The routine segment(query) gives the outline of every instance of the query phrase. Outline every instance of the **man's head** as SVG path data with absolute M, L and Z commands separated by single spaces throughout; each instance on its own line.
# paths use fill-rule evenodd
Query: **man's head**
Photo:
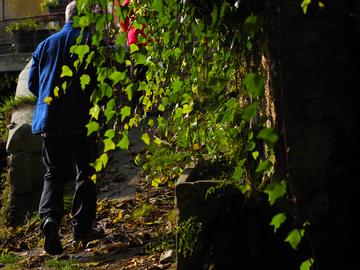
M 75 1 L 71 1 L 66 7 L 65 16 L 65 20 L 66 22 L 70 21 L 73 17 L 77 15 L 77 2 Z

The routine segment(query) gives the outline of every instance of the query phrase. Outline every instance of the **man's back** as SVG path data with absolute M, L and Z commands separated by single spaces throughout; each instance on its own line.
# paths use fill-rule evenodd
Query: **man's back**
M 72 28 L 72 21 L 68 21 L 65 25 L 63 29 L 40 43 L 33 55 L 33 62 L 29 74 L 29 90 L 35 94 L 38 98 L 34 113 L 33 124 L 33 133 L 48 133 L 71 134 L 83 132 L 88 119 L 90 105 L 89 100 L 90 90 L 82 91 L 80 84 L 80 76 L 85 73 L 90 72 L 90 68 L 86 72 L 82 66 L 76 73 L 74 66 L 74 61 L 77 60 L 77 56 L 70 53 L 70 47 L 76 44 L 76 38 L 80 35 L 80 30 Z M 72 70 L 72 76 L 61 76 L 64 64 Z

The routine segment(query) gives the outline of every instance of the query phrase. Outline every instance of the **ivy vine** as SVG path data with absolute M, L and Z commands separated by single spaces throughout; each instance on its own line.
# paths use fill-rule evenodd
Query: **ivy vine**
M 79 36 L 78 43 L 70 51 L 79 57 L 73 66 L 63 66 L 61 77 L 70 78 L 82 67 L 86 69 L 91 65 L 95 66 L 97 86 L 92 95 L 91 121 L 87 124 L 88 134 L 98 133 L 102 139 L 102 153 L 92 165 L 99 172 L 107 166 L 109 152 L 118 148 L 129 150 L 131 143 L 130 130 L 135 127 L 146 126 L 141 136 L 142 141 L 151 148 L 163 148 L 165 152 L 180 153 L 188 157 L 182 160 L 202 159 L 227 165 L 220 179 L 234 183 L 248 196 L 255 196 L 260 193 L 268 195 L 269 204 L 274 206 L 279 198 L 287 198 L 288 190 L 287 179 L 274 179 L 274 168 L 276 161 L 274 147 L 279 138 L 264 108 L 266 76 L 257 58 L 263 39 L 263 17 L 256 11 L 253 1 L 225 0 L 214 1 L 156 0 L 131 1 L 129 5 L 121 6 L 123 1 L 107 0 L 77 0 L 79 15 L 74 20 L 74 25 L 81 28 L 83 33 L 91 30 L 91 42 L 84 43 L 84 35 Z M 127 46 L 127 37 L 120 27 L 120 20 L 124 21 L 130 14 L 133 18 L 132 26 L 145 33 L 139 37 L 139 43 Z M 290 231 L 285 240 L 293 249 L 297 249 L 305 234 L 308 223 L 300 224 L 295 221 L 296 226 Z M 275 215 L 269 222 L 276 232 L 289 217 L 287 213 L 282 212 Z M 300 270 L 314 268 L 314 254 L 301 263 Z M 80 79 L 83 89 L 95 78 L 90 74 L 83 74 Z M 68 81 L 54 89 L 55 98 L 62 91 L 66 91 Z M 158 186 L 162 181 L 160 175 L 153 175 L 153 185 Z M 306 13 L 311 0 L 304 0 L 301 6 Z M 134 160 L 139 164 L 144 164 L 139 154 Z

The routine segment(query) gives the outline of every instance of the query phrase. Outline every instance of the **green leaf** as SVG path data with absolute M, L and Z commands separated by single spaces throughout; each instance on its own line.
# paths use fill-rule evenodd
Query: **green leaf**
M 255 161 L 256 159 L 257 161 L 257 159 L 259 156 L 259 152 L 258 151 L 254 151 L 253 150 L 252 155 Z
M 113 81 L 113 85 L 117 84 L 119 81 L 120 83 L 120 81 L 125 79 L 126 75 L 124 72 L 115 71 L 108 77 Z
M 90 51 L 90 47 L 87 45 L 77 45 L 74 51 L 75 53 L 76 54 L 77 54 L 80 61 L 81 62 L 83 62 L 84 56 Z
M 60 90 L 58 86 L 57 85 L 54 89 L 54 95 L 55 97 L 59 97 L 59 90 Z
M 131 108 L 128 106 L 124 106 L 121 110 L 120 112 L 121 116 L 121 121 L 124 121 L 125 118 L 131 115 Z
M 303 0 L 303 3 L 302 1 L 301 6 L 305 15 L 307 12 L 308 6 L 311 4 L 311 0 Z
M 91 116 L 91 118 L 93 118 L 97 120 L 98 120 L 99 115 L 100 111 L 100 106 L 96 104 L 97 105 L 95 105 L 91 108 L 89 113 Z
M 240 180 L 244 172 L 244 168 L 243 167 L 246 161 L 246 159 L 243 159 L 238 162 L 232 177 L 236 180 Z
M 302 263 L 300 267 L 300 270 L 310 270 L 312 265 L 313 265 L 314 261 L 314 259 L 313 258 L 309 258 L 309 259 L 303 262 Z
M 88 74 L 84 74 L 80 77 L 80 81 L 82 90 L 85 90 L 85 87 L 90 83 L 91 79 L 89 75 Z
M 72 72 L 71 68 L 66 65 L 63 65 L 62 68 L 62 72 L 60 76 L 61 77 L 71 77 L 73 76 L 73 72 Z
M 276 142 L 278 141 L 279 137 L 276 132 L 275 132 L 273 128 L 263 128 L 259 133 L 257 136 L 258 139 L 262 139 L 263 140 L 271 147 L 273 147 Z
M 254 98 L 257 97 L 262 96 L 264 91 L 264 85 L 265 79 L 262 75 L 252 72 L 251 72 L 247 74 L 244 80 L 244 84 L 249 94 L 253 96 Z
M 162 13 L 163 8 L 163 4 L 162 0 L 154 0 L 152 3 L 152 8 L 156 10 L 157 12 Z
M 115 109 L 114 111 L 115 103 L 115 99 L 113 98 L 109 100 L 106 105 L 106 110 L 105 108 L 104 114 L 106 118 L 106 121 L 109 122 L 113 117 L 116 113 Z
M 269 201 L 270 205 L 273 205 L 277 199 L 281 197 L 286 194 L 286 183 L 284 180 L 279 183 L 280 182 L 274 182 L 270 183 L 265 187 L 264 192 L 264 193 L 268 194 L 269 198 Z
M 148 133 L 143 133 L 141 137 L 141 140 L 145 142 L 145 144 L 149 145 L 150 143 L 150 137 Z
M 271 168 L 271 163 L 267 160 L 260 160 L 260 161 L 255 171 L 256 173 L 260 173 L 268 170 Z
M 234 120 L 234 111 L 232 110 L 227 111 L 225 112 L 221 121 L 222 123 L 231 122 Z
M 85 15 L 81 16 L 79 20 L 79 24 L 81 28 L 85 28 L 85 27 L 89 26 L 91 21 L 89 15 Z
M 48 105 L 50 105 L 52 103 L 53 99 L 52 97 L 48 96 L 44 98 L 44 102 Z
M 132 57 L 134 61 L 135 65 L 146 65 L 147 59 L 146 61 L 147 57 L 145 54 L 138 52 L 136 52 L 132 54 Z
M 258 104 L 257 102 L 254 103 L 244 109 L 242 115 L 242 119 L 246 121 L 248 121 L 255 117 L 257 112 Z
M 128 150 L 129 144 L 130 144 L 129 140 L 128 135 L 127 133 L 123 133 L 122 139 L 121 139 L 117 145 L 120 148 L 124 150 Z
M 217 3 L 214 3 L 214 7 L 212 12 L 211 13 L 212 21 L 212 25 L 214 25 L 218 23 L 219 19 L 219 15 L 218 8 L 216 4 Z
M 287 218 L 285 214 L 284 213 L 280 213 L 276 215 L 272 218 L 270 225 L 274 226 L 274 232 L 276 232 L 284 222 L 285 222 Z
M 113 139 L 108 138 L 103 140 L 104 145 L 104 149 L 103 152 L 108 152 L 110 150 L 114 150 L 115 148 L 115 143 L 111 140 Z
M 89 122 L 86 126 L 88 131 L 87 132 L 87 136 L 88 136 L 94 132 L 97 132 L 99 129 L 100 128 L 99 123 L 95 122 L 96 121 L 93 121 Z
M 296 250 L 304 234 L 304 230 L 302 228 L 301 230 L 297 229 L 293 229 L 288 235 L 284 241 L 289 243 L 290 244 L 292 248 Z
M 250 35 L 253 34 L 254 34 L 260 31 L 262 26 L 262 21 L 260 17 L 255 15 L 251 15 L 246 18 L 243 26 L 244 28 L 244 32 Z
M 109 129 L 105 132 L 104 137 L 111 139 L 115 137 L 115 130 L 113 129 Z
M 108 157 L 107 153 L 103 153 L 99 158 L 95 160 L 96 161 L 90 164 L 90 165 L 95 168 L 96 171 L 99 172 L 106 166 L 108 161 Z

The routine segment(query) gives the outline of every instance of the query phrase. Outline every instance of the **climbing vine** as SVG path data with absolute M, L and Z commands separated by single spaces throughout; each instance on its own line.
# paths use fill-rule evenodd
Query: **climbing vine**
M 274 147 L 279 138 L 269 118 L 264 100 L 266 77 L 260 62 L 262 46 L 265 42 L 263 38 L 264 20 L 255 1 L 224 0 L 218 1 L 153 0 L 133 1 L 126 5 L 127 1 L 103 0 L 78 0 L 79 16 L 75 18 L 74 25 L 81 28 L 84 33 L 91 29 L 91 42 L 84 43 L 85 35 L 79 36 L 77 44 L 70 51 L 79 57 L 72 67 L 63 66 L 61 76 L 70 78 L 82 67 L 96 67 L 96 87 L 91 97 L 92 104 L 91 119 L 87 126 L 88 134 L 97 133 L 101 136 L 102 153 L 92 165 L 100 172 L 108 163 L 108 153 L 116 148 L 131 150 L 130 129 L 143 127 L 141 139 L 150 149 L 161 149 L 165 153 L 182 153 L 174 156 L 176 161 L 201 160 L 205 160 L 211 164 L 222 164 L 223 168 L 217 177 L 221 180 L 230 182 L 238 186 L 247 197 L 267 193 L 270 205 L 274 205 L 280 198 L 287 199 L 287 179 L 274 179 L 275 154 Z M 296 250 L 305 233 L 306 223 L 295 222 L 296 226 L 290 231 L 285 240 Z M 128 44 L 127 35 L 122 30 L 120 21 L 124 22 L 130 17 L 133 30 L 141 32 L 136 43 Z M 287 213 L 282 212 L 275 215 L 269 223 L 277 230 L 289 218 Z M 138 164 L 148 168 L 152 158 L 157 158 L 150 151 L 145 159 L 139 155 L 134 159 Z M 151 175 L 152 185 L 157 186 L 167 181 L 163 172 Z M 95 78 L 89 74 L 84 74 L 80 77 L 82 88 L 87 87 Z M 311 256 L 301 264 L 300 269 L 312 269 L 315 259 Z M 68 86 L 66 82 L 54 90 L 56 96 Z M 302 7 L 305 13 L 311 1 L 304 1 Z

